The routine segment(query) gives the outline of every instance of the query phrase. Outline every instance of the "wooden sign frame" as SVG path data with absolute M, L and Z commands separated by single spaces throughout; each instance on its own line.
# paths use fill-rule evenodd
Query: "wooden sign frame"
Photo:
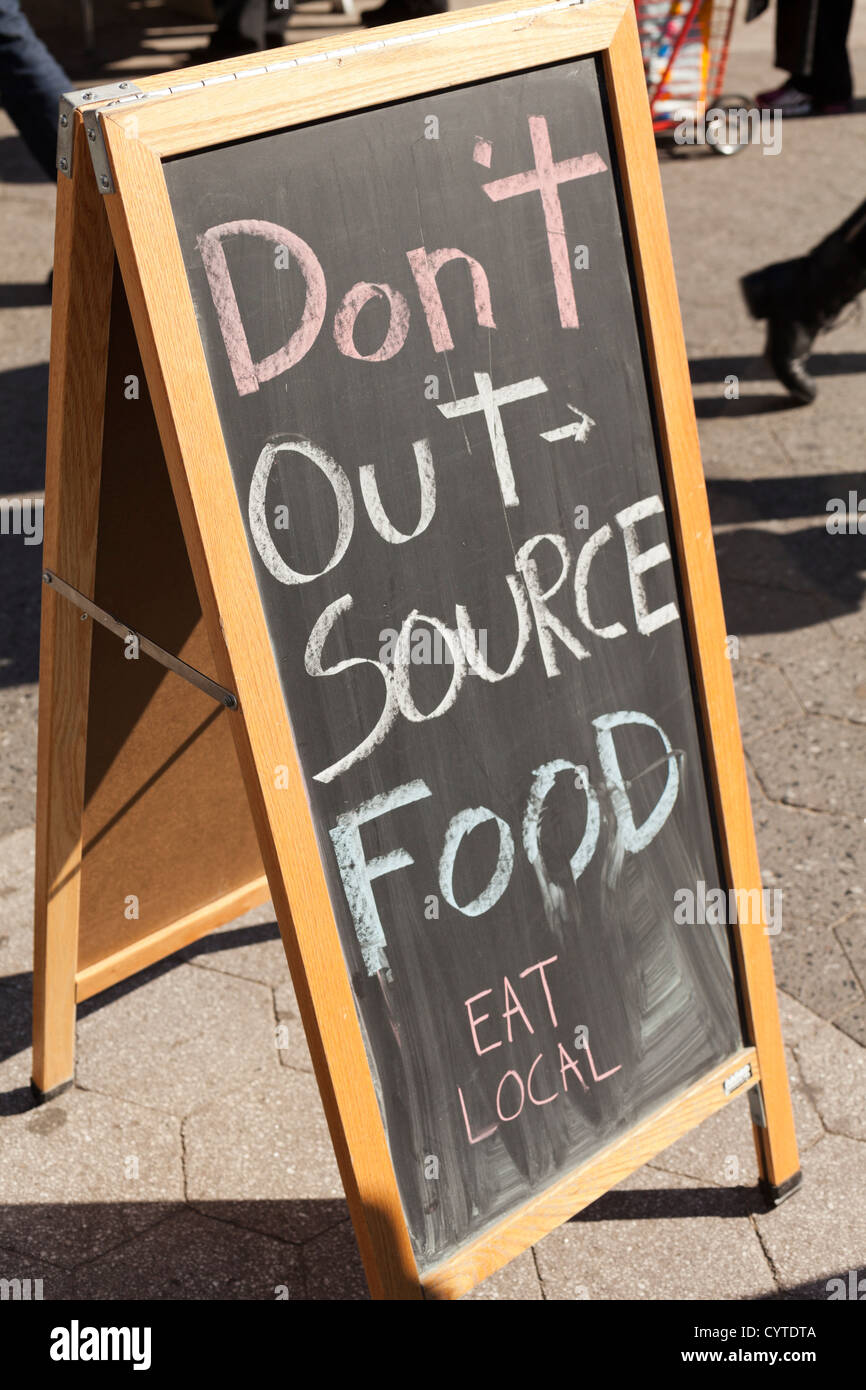
M 732 927 L 747 1046 L 700 1082 L 441 1264 L 419 1275 L 414 1259 L 256 582 L 162 170 L 162 160 L 203 148 L 589 54 L 602 56 L 640 302 L 691 650 L 724 869 L 731 888 L 760 891 L 760 878 L 696 423 L 632 0 L 603 0 L 586 7 L 566 0 L 518 8 L 502 4 L 382 29 L 351 47 L 340 38 L 190 71 L 177 91 L 159 92 L 159 78 L 143 83 L 144 99 L 106 101 L 88 115 L 108 162 L 96 174 L 105 191 L 77 196 L 60 185 L 58 244 L 70 246 L 87 235 L 91 294 L 61 271 L 61 317 L 75 295 L 94 335 L 103 334 L 113 246 L 119 262 L 219 682 L 237 695 L 239 710 L 229 720 L 347 1198 L 372 1294 L 385 1298 L 458 1297 L 743 1091 L 753 1090 L 753 1126 L 762 1183 L 769 1200 L 779 1201 L 799 1183 L 798 1160 L 768 938 L 762 923 Z M 58 768 L 40 758 L 40 850 L 37 919 L 37 1000 L 43 1050 L 50 1030 L 50 973 L 70 975 L 77 907 L 67 894 L 67 941 L 58 943 L 58 859 L 46 817 Z M 73 623 L 61 596 L 47 591 L 43 632 L 43 678 L 80 695 L 85 683 L 84 656 L 67 630 L 63 649 L 77 654 L 62 674 L 53 665 L 60 629 Z M 57 322 L 52 354 L 53 446 L 57 460 L 69 423 L 63 322 Z M 60 546 L 49 534 L 46 544 L 61 577 L 88 593 L 88 570 L 69 538 Z M 100 200 L 111 228 L 92 236 Z M 289 789 L 275 788 L 274 768 L 289 767 Z M 740 1071 L 749 1078 L 732 1093 L 724 1083 Z M 61 844 L 74 844 L 79 828 L 73 822 Z M 68 1064 L 69 1006 L 62 1025 Z M 52 1079 L 36 1060 L 37 1085 Z

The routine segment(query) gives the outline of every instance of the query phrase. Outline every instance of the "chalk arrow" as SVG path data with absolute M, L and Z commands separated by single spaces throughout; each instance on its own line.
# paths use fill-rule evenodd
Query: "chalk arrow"
M 570 438 L 581 444 L 587 440 L 590 430 L 596 423 L 592 418 L 569 403 L 568 407 L 578 418 L 573 422 L 553 430 L 541 433 L 541 437 L 548 442 L 555 442 Z

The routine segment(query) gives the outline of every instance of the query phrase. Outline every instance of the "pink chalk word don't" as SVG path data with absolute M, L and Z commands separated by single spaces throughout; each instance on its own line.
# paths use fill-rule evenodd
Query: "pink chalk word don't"
M 235 383 L 241 396 L 257 391 L 260 385 L 284 373 L 302 361 L 317 340 L 327 313 L 328 289 L 325 272 L 311 245 L 291 230 L 266 220 L 244 218 L 212 226 L 197 239 Z M 260 237 L 292 259 L 303 277 L 306 293 L 300 321 L 284 344 L 258 361 L 253 360 L 223 244 L 229 237 Z M 481 189 L 494 204 L 529 193 L 538 193 L 545 226 L 560 323 L 563 328 L 579 327 L 559 185 L 608 170 L 597 152 L 559 161 L 553 158 L 546 117 L 528 117 L 534 160 L 534 168 L 482 184 Z M 366 362 L 381 362 L 395 357 L 403 347 L 409 331 L 411 311 L 406 295 L 390 284 L 359 281 L 344 293 L 334 316 L 332 331 L 337 348 L 345 357 Z M 476 322 L 484 328 L 496 328 L 487 273 L 478 260 L 455 246 L 430 250 L 423 246 L 405 252 L 435 352 L 452 351 L 454 344 L 437 281 L 440 270 L 451 261 L 462 261 L 469 269 Z M 364 307 L 375 300 L 388 305 L 388 324 L 377 350 L 362 354 L 355 344 L 355 326 Z M 493 155 L 490 141 L 475 145 L 475 161 L 487 168 Z

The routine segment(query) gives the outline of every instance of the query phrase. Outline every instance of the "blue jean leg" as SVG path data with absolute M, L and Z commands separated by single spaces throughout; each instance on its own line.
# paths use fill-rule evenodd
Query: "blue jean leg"
M 34 32 L 20 7 L 19 0 L 0 0 L 0 100 L 33 154 L 49 178 L 55 178 L 58 107 L 59 96 L 73 85 L 66 74 Z

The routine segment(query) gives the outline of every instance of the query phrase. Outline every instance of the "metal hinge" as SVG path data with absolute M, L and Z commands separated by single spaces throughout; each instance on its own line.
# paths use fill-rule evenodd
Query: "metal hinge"
M 526 18 L 531 21 L 542 15 L 583 7 L 597 0 L 550 0 L 547 4 L 534 3 L 496 16 L 479 18 L 467 11 L 467 18 L 449 24 L 447 28 L 435 27 L 407 34 L 399 33 L 385 40 L 371 36 L 361 42 L 328 52 L 316 52 L 299 57 L 285 57 L 286 49 L 276 50 L 281 56 L 260 66 L 193 79 L 146 91 L 129 81 L 68 93 L 61 97 L 57 164 L 60 171 L 68 176 L 72 173 L 73 114 L 80 106 L 101 102 L 116 106 L 143 100 L 157 100 L 199 88 L 207 88 L 278 72 L 283 73 L 315 65 L 338 64 L 347 57 L 376 55 L 384 51 L 422 45 L 432 38 L 466 31 L 491 29 Z M 93 108 L 84 115 L 98 185 L 102 193 L 115 192 L 97 109 Z
M 58 138 L 57 149 L 57 167 L 60 172 L 71 178 L 72 170 L 74 135 L 74 112 L 83 106 L 102 101 L 145 95 L 136 83 L 129 80 L 73 91 L 61 95 L 59 102 Z M 101 142 L 101 131 L 96 138 Z

